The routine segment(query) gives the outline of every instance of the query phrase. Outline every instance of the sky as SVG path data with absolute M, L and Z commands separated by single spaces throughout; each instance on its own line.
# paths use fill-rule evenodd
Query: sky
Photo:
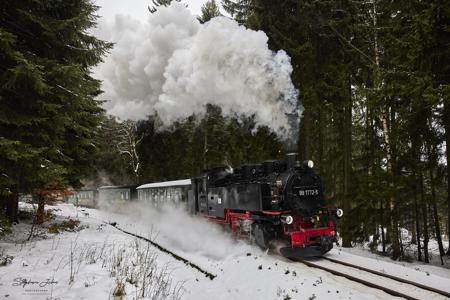
M 102 17 L 111 20 L 118 14 L 130 15 L 130 16 L 141 21 L 145 21 L 148 15 L 148 6 L 154 3 L 150 0 L 93 0 L 100 8 L 98 14 Z M 182 2 L 186 3 L 193 14 L 200 15 L 201 11 L 201 6 L 208 0 L 183 0 Z M 218 3 L 220 1 L 215 1 Z

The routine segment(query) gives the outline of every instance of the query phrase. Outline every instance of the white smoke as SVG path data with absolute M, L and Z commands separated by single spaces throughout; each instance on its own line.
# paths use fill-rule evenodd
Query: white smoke
M 104 105 L 108 112 L 121 118 L 138 120 L 157 113 L 166 125 L 194 114 L 202 116 L 208 103 L 220 106 L 224 115 L 231 116 L 254 116 L 258 125 L 265 125 L 280 133 L 291 129 L 286 114 L 299 115 L 297 104 L 297 92 L 292 83 L 290 77 L 292 70 L 290 59 L 284 51 L 272 52 L 268 47 L 268 38 L 264 32 L 250 30 L 238 25 L 235 21 L 223 17 L 215 18 L 205 24 L 201 24 L 182 3 L 175 2 L 168 7 L 160 7 L 154 14 L 150 14 L 147 23 L 143 24 L 129 17 L 117 16 L 113 24 L 104 23 L 100 24 L 100 37 L 114 42 L 115 46 L 111 53 L 95 72 L 97 77 L 103 80 L 103 89 L 105 93 L 100 98 L 108 100 Z
M 169 204 L 156 208 L 150 203 L 137 201 L 122 203 L 111 201 L 111 198 L 105 197 L 98 200 L 101 210 L 97 212 L 102 217 L 108 216 L 108 222 L 116 222 L 118 227 L 127 231 L 149 238 L 155 242 L 185 257 L 191 255 L 201 256 L 215 260 L 224 260 L 228 258 L 243 255 L 249 252 L 257 254 L 261 254 L 263 251 L 243 240 L 238 241 L 233 238 L 231 232 L 225 230 L 219 225 L 198 216 L 188 214 L 186 210 L 181 207 L 175 207 Z

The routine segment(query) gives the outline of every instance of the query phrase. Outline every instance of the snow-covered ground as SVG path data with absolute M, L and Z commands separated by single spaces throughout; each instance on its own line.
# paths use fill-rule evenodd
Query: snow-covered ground
M 23 222 L 13 228 L 13 233 L 0 241 L 0 256 L 13 256 L 11 263 L 0 267 L 0 299 L 114 299 L 113 294 L 122 288 L 124 292 L 123 299 L 136 299 L 142 297 L 160 299 L 389 299 L 393 297 L 385 293 L 305 265 L 267 254 L 244 242 L 235 240 L 216 226 L 177 210 L 159 212 L 142 206 L 122 208 L 117 212 L 76 207 L 70 204 L 61 204 L 53 208 L 57 218 L 49 223 L 78 219 L 82 222 L 75 230 L 51 234 L 39 228 L 37 237 L 27 241 L 30 226 Z M 442 268 L 408 263 L 393 263 L 388 259 L 372 256 L 359 249 L 351 250 L 338 248 L 331 251 L 330 256 L 439 288 L 450 292 L 450 270 Z M 148 237 L 179 255 L 191 261 L 207 271 L 218 276 L 211 280 L 197 270 L 146 243 L 122 232 L 104 222 L 117 222 L 117 226 L 131 232 Z M 26 204 L 21 204 L 22 209 L 27 208 Z

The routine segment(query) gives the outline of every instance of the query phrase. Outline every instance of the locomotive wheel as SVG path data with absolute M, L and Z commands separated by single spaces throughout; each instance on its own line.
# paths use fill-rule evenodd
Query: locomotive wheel
M 261 248 L 264 250 L 270 249 L 271 245 L 271 241 L 272 241 L 274 237 L 270 229 L 272 229 L 267 225 L 266 225 L 259 223 L 255 223 L 253 224 L 252 225 L 252 235 L 254 238 L 255 243 Z
M 233 240 L 238 241 L 239 239 L 239 231 L 237 230 L 233 230 L 233 225 L 231 219 L 228 224 L 228 231 L 230 234 Z

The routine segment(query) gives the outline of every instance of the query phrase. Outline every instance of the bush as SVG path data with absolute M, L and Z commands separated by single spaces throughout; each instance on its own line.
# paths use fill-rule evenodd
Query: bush
M 121 297 L 125 296 L 125 284 L 123 282 L 117 281 L 117 283 L 115 287 L 113 292 L 113 296 L 117 297 Z
M 75 231 L 78 226 L 79 226 L 80 222 L 79 220 L 73 219 L 70 219 L 66 220 L 61 223 L 54 223 L 48 228 L 49 233 L 59 233 L 63 231 Z
M 11 263 L 14 257 L 9 255 L 5 255 L 1 254 L 0 257 L 0 266 L 5 266 Z
M 1 238 L 6 235 L 11 233 L 11 224 L 8 219 L 7 219 L 0 217 L 0 238 Z

